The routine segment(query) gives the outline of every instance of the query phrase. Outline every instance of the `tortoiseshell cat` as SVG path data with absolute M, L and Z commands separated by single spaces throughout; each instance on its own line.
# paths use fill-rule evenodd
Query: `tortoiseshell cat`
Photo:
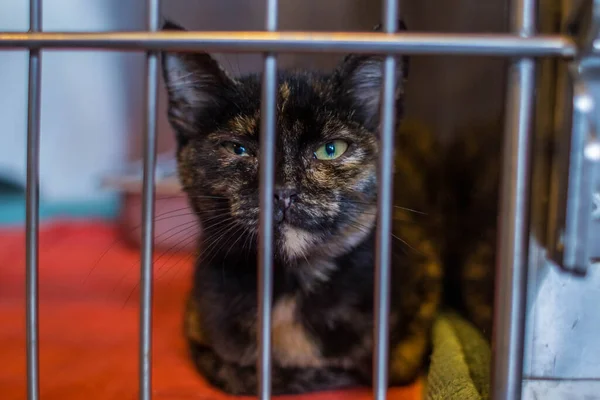
M 348 55 L 330 75 L 307 72 L 281 72 L 278 79 L 274 248 L 274 290 L 272 322 L 272 382 L 274 394 L 294 394 L 372 383 L 374 255 L 376 215 L 379 106 L 383 56 Z M 231 394 L 256 394 L 257 238 L 259 207 L 258 156 L 259 147 L 261 78 L 257 74 L 233 79 L 206 53 L 164 53 L 163 71 L 169 97 L 168 118 L 177 136 L 177 156 L 181 183 L 204 230 L 186 317 L 186 333 L 197 369 L 215 386 Z M 439 193 L 441 149 L 438 144 L 427 134 L 414 135 L 399 133 L 396 140 L 394 238 L 391 285 L 389 385 L 408 384 L 421 374 L 428 358 L 430 327 L 441 302 L 442 284 L 442 219 L 437 211 L 442 200 Z M 404 56 L 397 64 L 396 105 L 400 121 L 408 62 Z M 170 22 L 163 29 L 182 29 Z

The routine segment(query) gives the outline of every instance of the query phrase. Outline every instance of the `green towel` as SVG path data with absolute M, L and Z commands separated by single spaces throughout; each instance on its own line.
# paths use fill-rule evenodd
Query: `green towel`
M 434 325 L 432 335 L 433 348 L 430 367 L 427 378 L 426 395 L 426 400 L 489 400 L 490 365 L 491 359 L 490 346 L 479 331 L 473 326 L 453 312 L 445 312 L 440 315 Z

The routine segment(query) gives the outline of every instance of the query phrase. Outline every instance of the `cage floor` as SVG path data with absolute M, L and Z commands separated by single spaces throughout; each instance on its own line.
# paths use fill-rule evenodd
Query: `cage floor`
M 41 397 L 45 400 L 85 399 L 92 400 L 137 399 L 138 288 L 139 258 L 137 250 L 129 248 L 118 241 L 116 228 L 104 223 L 61 222 L 44 225 L 40 233 L 40 375 Z M 224 395 L 209 387 L 195 372 L 188 359 L 181 331 L 183 303 L 188 287 L 191 259 L 189 255 L 171 253 L 156 255 L 155 274 L 153 365 L 153 392 L 156 399 L 191 399 L 214 400 L 237 398 Z M 0 230 L 0 393 L 3 400 L 25 400 L 25 258 L 24 247 L 25 233 L 21 230 Z M 371 399 L 371 393 L 365 389 L 294 397 L 315 400 L 346 400 Z M 416 399 L 421 397 L 421 383 L 409 387 L 391 389 L 388 398 L 393 400 Z

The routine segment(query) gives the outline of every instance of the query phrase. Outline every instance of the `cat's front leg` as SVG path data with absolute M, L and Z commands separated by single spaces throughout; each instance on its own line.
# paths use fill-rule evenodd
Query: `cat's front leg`
M 273 395 L 287 395 L 300 394 L 328 390 L 332 390 L 356 386 L 360 378 L 357 373 L 339 368 L 288 368 L 272 365 L 271 380 L 271 391 Z M 226 393 L 234 395 L 254 396 L 258 394 L 258 378 L 255 366 L 244 366 L 225 361 L 221 358 L 209 347 L 190 342 L 193 361 L 201 374 L 211 385 Z
M 211 385 L 224 392 L 235 395 L 256 395 L 257 391 L 257 382 L 256 369 L 251 366 L 241 366 L 224 360 L 220 357 L 209 347 L 190 340 L 189 342 L 192 360 L 200 373 Z
M 258 390 L 258 381 L 255 363 L 255 356 L 249 357 L 240 357 L 244 364 L 225 359 L 219 355 L 207 341 L 202 328 L 195 303 L 191 298 L 187 305 L 185 316 L 185 333 L 191 353 L 192 360 L 198 371 L 211 385 L 226 393 L 236 395 L 256 395 Z M 273 362 L 271 375 L 272 393 L 275 395 L 307 393 L 317 391 L 338 389 L 356 385 L 364 381 L 359 373 L 345 369 L 325 366 L 321 367 L 283 367 Z M 246 362 L 252 360 L 250 364 Z
M 207 340 L 199 317 L 197 305 L 191 296 L 186 305 L 184 327 L 185 335 L 188 342 L 192 360 L 198 371 L 211 385 L 227 393 L 237 395 L 251 395 L 255 394 L 257 390 L 256 371 L 254 367 L 250 366 L 242 366 L 225 360 L 220 357 L 209 344 Z
M 404 334 L 400 339 L 391 343 L 389 362 L 389 382 L 390 386 L 401 386 L 410 384 L 424 372 L 427 362 L 427 357 L 431 349 L 431 330 L 438 308 L 439 298 L 439 294 L 431 291 L 419 308 L 418 312 L 414 318 L 408 325 Z
M 426 356 L 430 348 L 430 344 L 428 334 L 429 330 L 424 325 L 422 329 L 410 334 L 394 345 L 390 352 L 389 377 L 389 386 L 404 386 L 412 383 L 424 372 L 426 361 Z

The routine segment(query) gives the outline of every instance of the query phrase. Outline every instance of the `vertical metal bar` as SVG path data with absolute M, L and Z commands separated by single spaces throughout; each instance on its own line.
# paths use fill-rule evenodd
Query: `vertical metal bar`
M 39 206 L 39 168 L 40 134 L 41 78 L 41 49 L 32 49 L 29 53 L 28 94 L 27 170 L 26 193 L 26 328 L 27 336 L 26 340 L 27 376 L 27 400 L 39 400 L 39 361 L 38 276 L 38 270 Z M 42 7 L 41 0 L 30 0 L 30 32 L 40 32 L 42 28 Z
M 389 348 L 390 279 L 391 247 L 391 233 L 393 190 L 394 134 L 396 112 L 395 107 L 396 79 L 396 56 L 388 55 L 385 60 L 381 98 L 380 123 L 381 131 L 378 176 L 378 217 L 376 237 L 376 254 L 374 299 L 375 303 L 374 343 L 375 349 L 373 368 L 374 396 L 375 400 L 385 400 L 387 396 Z M 398 0 L 386 0 L 383 12 L 383 32 L 388 33 L 395 33 L 397 29 L 398 11 Z
M 153 255 L 154 221 L 155 169 L 156 160 L 157 116 L 158 62 L 158 53 L 150 51 L 147 55 L 146 74 L 146 98 L 145 123 L 146 133 L 144 137 L 144 156 L 143 177 L 142 236 L 140 284 L 141 289 L 140 298 L 140 337 L 139 360 L 139 400 L 151 400 L 152 376 L 151 372 L 152 358 L 151 346 L 152 342 L 152 302 L 153 280 Z M 148 0 L 148 31 L 155 31 L 159 30 L 160 12 L 160 0 Z
M 497 276 L 495 292 L 494 340 L 493 353 L 492 394 L 495 400 L 517 400 L 521 398 L 523 366 L 526 302 L 526 287 L 528 259 L 528 245 L 531 145 L 531 134 L 534 110 L 535 64 L 533 58 L 522 58 L 514 61 L 510 67 L 508 78 L 505 118 L 503 173 L 501 187 L 501 204 L 498 243 Z M 511 30 L 524 37 L 534 34 L 536 6 L 535 0 L 513 0 L 511 12 Z
M 271 319 L 273 280 L 272 272 L 273 264 L 273 198 L 275 149 L 276 111 L 277 62 L 275 54 L 266 54 L 264 61 L 261 107 L 260 166 L 260 206 L 258 272 L 258 359 L 257 365 L 258 379 L 258 395 L 260 400 L 269 400 L 271 396 Z M 278 0 L 267 0 L 265 27 L 266 31 L 276 31 L 278 15 Z

